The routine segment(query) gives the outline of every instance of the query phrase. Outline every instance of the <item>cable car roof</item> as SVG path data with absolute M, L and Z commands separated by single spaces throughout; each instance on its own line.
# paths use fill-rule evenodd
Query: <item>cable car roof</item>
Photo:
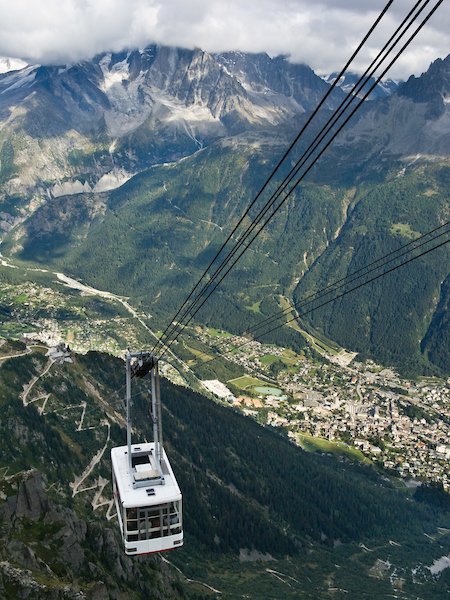
M 164 450 L 164 448 L 161 463 L 165 484 L 152 484 L 150 479 L 147 486 L 134 489 L 132 482 L 132 476 L 129 471 L 128 446 L 112 448 L 111 452 L 112 466 L 116 477 L 116 481 L 118 490 L 122 504 L 125 508 L 130 508 L 142 506 L 148 506 L 181 500 L 182 495 Z M 154 442 L 149 443 L 132 444 L 132 456 L 135 451 L 139 453 L 154 451 Z

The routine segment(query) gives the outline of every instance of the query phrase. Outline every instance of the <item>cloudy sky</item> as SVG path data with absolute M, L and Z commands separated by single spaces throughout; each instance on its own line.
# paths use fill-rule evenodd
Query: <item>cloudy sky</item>
M 31 63 L 48 64 L 61 64 L 90 58 L 100 52 L 143 47 L 150 43 L 154 43 L 191 48 L 198 47 L 210 52 L 237 50 L 248 52 L 266 52 L 272 56 L 280 54 L 290 55 L 292 61 L 307 63 L 320 75 L 341 69 L 388 0 L 0 0 L 0 56 L 19 58 Z M 445 58 L 450 52 L 450 2 L 445 1 L 388 75 L 395 78 L 406 78 L 411 74 L 420 75 L 435 58 Z M 373 57 L 391 32 L 414 4 L 416 0 L 395 0 L 377 33 L 372 37 L 362 58 L 352 70 L 364 70 L 368 58 Z

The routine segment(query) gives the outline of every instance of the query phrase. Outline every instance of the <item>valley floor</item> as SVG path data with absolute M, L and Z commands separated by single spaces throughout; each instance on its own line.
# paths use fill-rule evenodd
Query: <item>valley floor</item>
M 438 482 L 448 489 L 450 483 L 447 459 L 450 455 L 450 391 L 445 381 L 430 378 L 413 382 L 401 379 L 393 370 L 377 365 L 372 361 L 357 362 L 356 355 L 305 334 L 305 347 L 300 355 L 286 348 L 264 344 L 224 332 L 196 326 L 188 331 L 195 344 L 185 337 L 181 344 L 189 356 L 180 355 L 181 345 L 176 345 L 162 368 L 163 373 L 176 384 L 188 384 L 198 390 L 215 389 L 214 384 L 202 382 L 196 371 L 210 358 L 220 354 L 245 371 L 245 375 L 229 379 L 221 376 L 222 391 L 217 396 L 263 424 L 284 428 L 293 441 L 309 449 L 348 455 L 355 459 L 375 463 L 391 475 L 420 483 L 423 479 Z M 95 349 L 123 357 L 128 348 L 150 347 L 159 337 L 151 328 L 151 316 L 135 310 L 127 299 L 87 286 L 62 274 L 29 269 L 22 283 L 3 284 L 0 298 L 2 305 L 9 313 L 0 320 L 0 335 L 6 338 L 40 340 L 52 347 L 63 341 L 80 354 Z M 2 259 L 1 270 L 20 271 L 19 267 Z

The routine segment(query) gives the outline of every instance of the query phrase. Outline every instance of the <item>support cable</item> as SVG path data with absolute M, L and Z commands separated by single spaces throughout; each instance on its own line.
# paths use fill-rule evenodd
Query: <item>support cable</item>
M 372 33 L 381 20 L 384 15 L 392 4 L 394 0 L 389 0 L 384 8 L 350 58 L 309 118 L 274 169 L 271 174 L 235 226 L 221 247 L 176 314 L 161 336 L 161 339 L 170 336 L 170 329 L 171 325 L 178 317 L 190 299 L 195 293 L 201 283 L 206 277 L 208 272 L 227 245 L 233 238 L 234 234 L 266 188 L 298 141 L 333 91 L 341 78 L 345 73 Z
M 420 24 L 400 50 L 390 62 L 365 95 L 332 136 L 325 146 L 318 154 L 300 177 L 286 194 L 277 207 L 272 209 L 272 213 L 251 240 L 242 251 L 223 275 L 210 291 L 197 308 L 191 315 L 187 322 L 181 325 L 181 329 L 169 345 L 175 340 L 200 309 L 231 269 L 241 257 L 263 229 L 270 221 L 295 188 L 303 179 L 315 163 L 322 155 L 331 143 L 365 100 L 373 89 L 379 82 L 405 49 L 411 42 L 443 1 L 439 0 Z M 402 37 L 412 23 L 417 17 L 429 1 L 427 0 L 424 5 L 420 8 L 418 13 L 414 16 L 412 21 L 401 35 Z M 297 168 L 285 186 L 282 192 L 297 173 L 299 173 Z M 263 211 L 262 218 L 272 206 L 267 206 Z M 255 229 L 256 223 L 250 227 L 247 236 Z M 390 52 L 399 40 L 397 40 L 393 45 L 389 51 Z M 317 148 L 317 144 L 307 157 Z M 226 267 L 224 262 L 220 270 Z M 200 295 L 195 302 L 197 302 L 201 299 Z M 195 303 L 193 303 L 191 310 L 195 307 Z M 410 16 L 414 10 L 410 12 Z M 241 245 L 243 245 L 241 237 Z M 418 2 L 415 8 L 418 7 Z M 184 314 L 187 315 L 188 311 Z
M 254 336 L 250 339 L 234 347 L 230 352 L 234 352 L 251 342 L 260 340 L 262 337 L 279 329 L 284 326 L 305 316 L 318 309 L 331 303 L 338 299 L 343 297 L 396 270 L 401 267 L 406 265 L 447 244 L 450 242 L 450 238 L 442 242 L 399 264 L 392 267 L 386 271 L 378 274 L 364 282 L 331 298 L 320 304 L 309 309 L 266 331 L 260 333 Z M 207 364 L 226 356 L 227 352 L 214 358 L 204 361 L 203 364 Z M 434 241 L 445 233 L 449 234 L 450 230 L 436 236 L 430 241 Z M 366 274 L 368 275 L 377 269 L 373 269 Z M 324 296 L 319 296 L 316 300 L 321 300 Z M 270 319 L 268 319 L 266 324 L 271 325 Z M 331 291 L 338 291 L 338 287 Z M 300 302 L 300 307 L 303 306 Z M 309 302 L 305 304 L 311 304 Z
M 441 229 L 450 225 L 450 220 L 448 222 L 401 247 L 344 277 L 332 283 L 318 291 L 305 297 L 304 299 L 264 320 L 247 330 L 243 335 L 251 335 L 267 325 L 291 313 L 295 310 L 311 303 L 318 299 L 328 295 L 341 288 L 399 259 L 423 246 L 432 242 L 446 234 L 450 234 L 450 229 L 444 231 L 425 241 L 406 250 L 409 246 L 423 240 L 433 233 Z M 397 254 L 404 249 L 402 253 L 392 257 L 393 254 Z M 372 267 L 368 272 L 362 273 L 370 267 Z
M 342 293 L 337 296 L 326 301 L 319 305 L 304 312 L 297 316 L 290 319 L 283 324 L 287 324 L 297 319 L 305 316 L 313 311 L 326 305 L 350 293 L 355 291 L 368 284 L 390 273 L 403 266 L 404 266 L 425 255 L 449 243 L 450 239 L 447 239 L 439 244 L 426 250 L 417 256 L 413 257 L 402 263 L 391 268 L 385 272 L 377 275 L 365 282 L 361 283 L 353 288 Z M 278 326 L 268 331 L 261 335 L 265 335 L 281 327 Z

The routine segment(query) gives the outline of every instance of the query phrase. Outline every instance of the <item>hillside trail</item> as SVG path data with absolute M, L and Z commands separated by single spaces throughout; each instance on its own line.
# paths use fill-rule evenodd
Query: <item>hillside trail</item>
M 188 578 L 187 578 L 181 570 L 164 556 L 160 553 L 159 552 L 160 559 L 165 563 L 169 565 L 173 568 L 184 578 L 187 583 L 195 583 L 201 585 L 205 587 L 212 592 L 218 594 L 222 594 L 222 592 L 203 582 L 196 580 Z
M 110 439 L 110 423 L 107 421 L 102 422 L 107 426 L 108 430 L 107 437 L 106 441 L 104 445 L 94 456 L 83 472 L 81 476 L 75 478 L 74 482 L 69 484 L 72 490 L 72 498 L 77 494 L 89 490 L 98 488 L 98 481 L 95 485 L 88 488 L 79 489 L 84 480 L 89 476 L 95 467 L 100 461 L 104 454 L 108 446 Z
M 99 425 L 106 425 L 108 429 L 107 437 L 104 445 L 93 457 L 83 472 L 81 476 L 75 478 L 74 482 L 69 484 L 72 490 L 72 497 L 79 493 L 94 489 L 98 490 L 95 495 L 92 504 L 94 510 L 103 506 L 109 506 L 105 517 L 110 521 L 116 514 L 111 514 L 114 504 L 114 500 L 101 500 L 101 495 L 109 480 L 105 479 L 100 476 L 93 486 L 80 489 L 81 484 L 88 478 L 97 464 L 99 464 L 110 442 L 110 421 L 104 420 Z M 51 394 L 44 394 L 36 397 L 31 400 L 27 400 L 28 396 L 39 379 L 46 375 L 56 361 L 50 356 L 44 368 L 41 373 L 33 377 L 29 384 L 24 384 L 24 390 L 21 397 L 24 407 L 43 399 L 44 401 L 43 405 L 38 409 L 40 414 L 44 416 L 44 409 Z M 76 428 L 77 431 L 82 431 L 82 427 L 86 411 L 87 402 L 82 402 L 80 406 L 82 410 L 81 418 Z M 29 354 L 36 348 L 42 346 L 34 345 L 29 345 L 25 352 L 1 358 L 15 358 Z
M 23 352 L 18 353 L 9 355 L 7 355 L 0 357 L 0 361 L 2 361 L 11 358 L 16 358 L 27 355 L 33 352 L 34 349 L 39 348 L 48 349 L 47 346 L 40 344 L 35 343 L 31 343 L 26 345 L 26 350 Z M 6 343 L 6 339 L 0 339 L 0 347 L 1 347 Z
M 26 352 L 25 350 L 24 352 L 17 354 L 7 355 L 0 357 L 0 361 L 3 361 L 10 358 L 16 358 L 30 354 L 32 351 L 31 347 L 27 346 Z M 2 345 L 4 344 L 0 344 L 0 346 Z
M 37 398 L 31 401 L 27 401 L 27 398 L 30 392 L 37 381 L 47 373 L 55 362 L 50 356 L 45 367 L 41 374 L 34 376 L 29 384 L 24 384 L 24 390 L 22 395 L 22 399 L 24 407 L 28 406 L 28 404 L 37 400 Z M 40 397 L 43 398 L 44 396 Z
M 108 506 L 106 514 L 106 519 L 109 521 L 116 517 L 116 512 L 112 512 L 115 507 L 115 503 L 113 499 L 107 500 L 102 499 L 102 494 L 104 489 L 110 482 L 110 481 L 99 476 L 97 482 L 97 487 L 99 488 L 95 494 L 94 498 L 91 503 L 93 510 L 94 511 L 104 506 Z

